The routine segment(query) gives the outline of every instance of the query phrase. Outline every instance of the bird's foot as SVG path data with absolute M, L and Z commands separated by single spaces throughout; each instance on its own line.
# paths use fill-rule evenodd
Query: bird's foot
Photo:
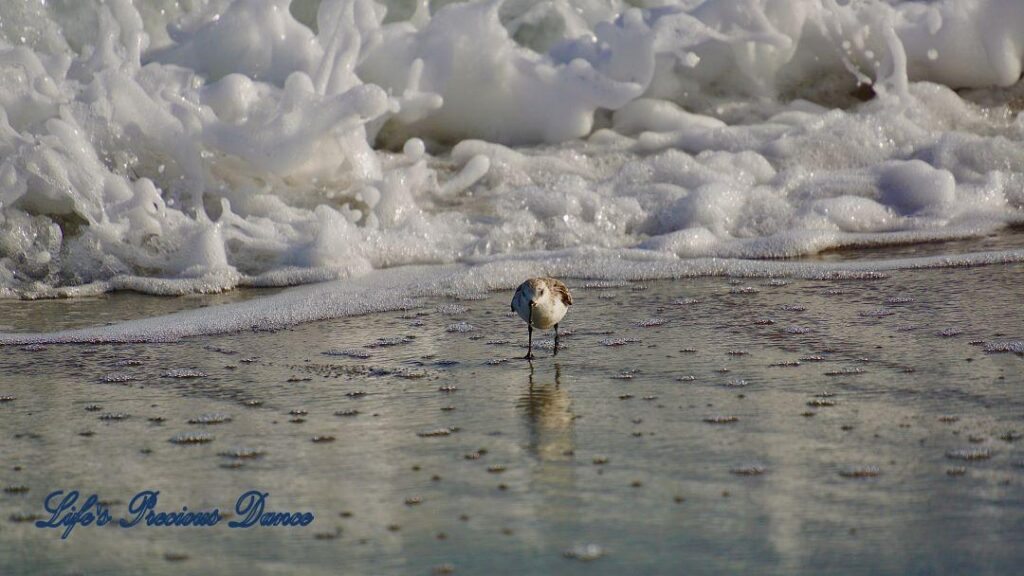
M 532 352 L 529 352 L 522 358 L 526 360 L 530 360 L 534 359 L 534 356 Z

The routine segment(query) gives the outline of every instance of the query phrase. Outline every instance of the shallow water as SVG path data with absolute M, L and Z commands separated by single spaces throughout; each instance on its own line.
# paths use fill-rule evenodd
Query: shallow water
M 0 332 L 54 331 L 111 324 L 137 319 L 159 316 L 190 309 L 203 308 L 245 301 L 278 293 L 281 289 L 273 288 L 234 290 L 216 294 L 190 294 L 178 297 L 157 297 L 126 291 L 106 293 L 94 296 L 69 299 L 56 299 L 22 300 L 0 299 Z
M 984 343 L 1022 340 L 1021 263 L 977 268 L 894 271 L 873 280 L 826 281 L 708 278 L 640 283 L 569 281 L 577 301 L 564 323 L 564 349 L 554 358 L 543 334 L 537 360 L 524 362 L 525 329 L 507 310 L 509 293 L 494 292 L 479 300 L 434 299 L 407 310 L 304 324 L 275 332 L 248 332 L 161 344 L 12 346 L 0 349 L 0 396 L 16 397 L 0 404 L 4 464 L 0 474 L 0 573 L 427 574 L 452 568 L 458 573 L 654 574 L 743 572 L 784 574 L 857 573 L 1011 573 L 1024 559 L 1024 448 L 1024 356 L 983 352 Z M 229 508 L 246 489 L 269 491 L 272 510 L 311 510 L 317 518 L 308 528 L 75 528 L 68 541 L 29 522 L 52 490 L 73 488 L 108 499 L 115 518 L 125 514 L 128 499 L 142 489 L 161 490 L 161 510 Z M 181 446 L 170 439 L 189 433 L 210 433 L 212 442 Z M 39 329 L 39 321 L 25 315 L 8 320 L 12 330 Z M 73 299 L 62 312 L 93 306 L 97 303 Z M 601 556 L 588 561 L 565 556 L 571 550 Z M 115 308 L 140 304 L 115 297 Z

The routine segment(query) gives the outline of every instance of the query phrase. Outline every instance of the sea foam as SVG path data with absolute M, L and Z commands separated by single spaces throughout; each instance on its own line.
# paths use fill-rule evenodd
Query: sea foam
M 268 297 L 101 326 L 48 333 L 0 333 L 0 346 L 53 343 L 99 343 L 166 342 L 188 337 L 244 331 L 268 331 L 320 320 L 413 308 L 421 304 L 421 299 L 476 297 L 489 291 L 514 288 L 526 276 L 537 274 L 577 279 L 599 278 L 629 281 L 710 276 L 727 276 L 747 278 L 776 278 L 782 276 L 867 283 L 884 277 L 890 270 L 965 267 L 1024 262 L 1024 249 L 959 255 L 893 259 L 882 261 L 819 262 L 701 258 L 681 258 L 640 250 L 572 249 L 541 257 L 530 255 L 503 258 L 469 264 L 400 267 L 377 271 L 362 277 L 293 287 Z M 366 347 L 374 348 L 406 344 L 408 338 L 382 338 Z M 604 340 L 600 343 L 612 346 L 640 342 L 635 339 Z M 792 327 L 795 333 L 806 333 L 806 328 Z M 1019 350 L 1019 341 L 1006 349 Z
M 356 0 L 210 0 L 187 3 L 84 0 L 72 3 L 3 3 L 0 13 L 0 298 L 67 297 L 125 289 L 154 294 L 224 291 L 240 286 L 281 286 L 340 279 L 378 278 L 380 271 L 411 265 L 441 266 L 427 276 L 519 259 L 523 272 L 549 267 L 567 254 L 616 254 L 710 273 L 718 265 L 687 258 L 761 259 L 809 255 L 826 249 L 975 237 L 1024 221 L 1024 124 L 1018 121 L 1024 5 L 1013 0 L 910 2 L 812 0 L 631 2 L 499 0 L 445 3 Z M 414 296 L 384 290 L 366 309 Z M 605 269 L 575 264 L 571 271 L 590 278 Z

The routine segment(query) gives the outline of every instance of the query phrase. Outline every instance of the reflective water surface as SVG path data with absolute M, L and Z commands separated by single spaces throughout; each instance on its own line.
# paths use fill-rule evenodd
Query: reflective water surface
M 479 300 L 425 301 L 410 310 L 314 323 L 274 333 L 243 333 L 163 344 L 0 348 L 0 574 L 12 574 L 486 574 L 767 573 L 771 574 L 1014 573 L 1024 559 L 1024 356 L 984 351 L 986 344 L 1024 340 L 1024 266 L 894 272 L 868 282 L 713 278 L 640 284 L 568 281 L 577 301 L 564 322 L 564 348 L 553 358 L 549 333 L 540 335 L 538 359 L 524 362 L 526 327 L 508 312 L 509 293 L 482 294 Z M 161 510 L 230 510 L 239 495 L 253 488 L 268 493 L 269 511 L 312 511 L 317 519 L 307 528 L 76 527 L 65 542 L 56 530 L 35 528 L 45 495 L 58 489 L 97 493 L 118 519 L 139 490 L 159 490 Z M 161 299 L 115 296 L 108 302 L 3 303 L 5 330 L 46 329 L 141 315 L 140 306 L 163 306 Z

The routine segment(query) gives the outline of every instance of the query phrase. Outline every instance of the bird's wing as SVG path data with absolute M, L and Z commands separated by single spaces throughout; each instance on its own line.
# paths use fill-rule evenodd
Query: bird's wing
M 515 302 L 520 296 L 520 294 L 525 290 L 526 283 L 522 283 L 524 284 L 519 285 L 516 290 L 513 296 L 510 306 L 511 310 L 515 313 Z
M 548 285 L 559 295 L 563 303 L 568 306 L 573 304 L 573 300 L 570 292 L 567 286 L 561 281 L 550 277 L 547 281 Z

